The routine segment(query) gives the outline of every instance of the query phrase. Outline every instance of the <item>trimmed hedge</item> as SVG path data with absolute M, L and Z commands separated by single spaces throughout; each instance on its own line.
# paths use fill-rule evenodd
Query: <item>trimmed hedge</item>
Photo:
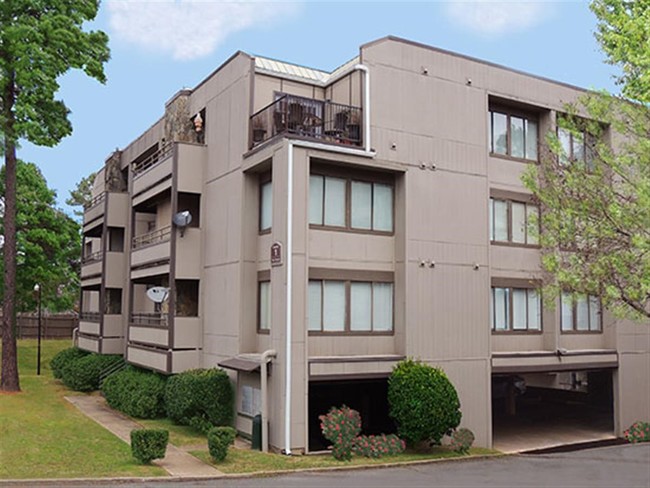
M 164 404 L 164 397 L 166 377 L 151 371 L 138 368 L 131 366 L 126 368 L 111 375 L 104 381 L 101 390 L 109 406 L 130 416 L 138 418 L 154 418 L 164 415 L 165 411 Z
M 130 435 L 132 456 L 137 460 L 144 464 L 149 464 L 152 460 L 164 458 L 169 438 L 169 431 L 161 429 L 137 429 L 131 431 Z
M 460 405 L 457 393 L 453 385 L 449 380 L 443 370 L 432 367 L 424 363 L 410 359 L 406 359 L 397 364 L 394 368 L 388 382 L 389 415 L 397 422 L 399 436 L 411 444 L 427 441 L 439 444 L 442 437 L 446 434 L 450 434 L 460 423 L 461 418 Z
M 63 374 L 63 370 L 71 363 L 83 357 L 87 356 L 91 353 L 73 346 L 61 351 L 54 356 L 50 362 L 50 367 L 52 371 L 54 378 L 61 379 Z
M 76 391 L 87 392 L 99 389 L 100 375 L 103 370 L 116 361 L 121 356 L 113 355 L 104 355 L 92 353 L 72 361 L 62 369 L 62 381 L 67 387 Z
M 214 460 L 219 462 L 225 460 L 228 451 L 228 447 L 233 444 L 236 436 L 236 432 L 234 428 L 230 427 L 214 427 L 208 431 L 207 436 L 209 453 Z
M 199 369 L 189 370 L 169 378 L 166 383 L 164 399 L 167 416 L 176 423 L 183 425 L 207 426 L 209 424 L 217 426 L 228 425 L 232 423 L 234 406 L 234 392 L 230 379 L 223 369 L 215 368 L 211 369 Z

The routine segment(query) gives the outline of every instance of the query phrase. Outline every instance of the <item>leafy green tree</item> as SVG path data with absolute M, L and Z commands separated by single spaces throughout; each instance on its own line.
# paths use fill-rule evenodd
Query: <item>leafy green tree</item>
M 17 234 L 18 266 L 16 280 L 16 308 L 18 312 L 34 311 L 37 305 L 33 291 L 34 284 L 38 283 L 41 288 L 42 305 L 44 309 L 56 312 L 71 309 L 78 299 L 79 293 L 79 260 L 81 252 L 80 225 L 56 206 L 56 192 L 48 188 L 46 181 L 35 164 L 17 161 Z M 0 182 L 0 194 L 4 194 L 4 178 Z M 3 283 L 0 283 L 0 292 L 4 293 Z M 4 264 L 0 262 L 0 270 L 4 269 Z M 0 174 L 4 176 L 4 167 Z M 3 229 L 0 223 L 0 234 Z
M 82 178 L 77 184 L 75 189 L 70 191 L 70 197 L 64 202 L 68 205 L 74 207 L 80 207 L 80 210 L 75 209 L 74 214 L 79 217 L 83 216 L 84 207 L 90 203 L 92 199 L 92 189 L 96 173 L 94 172 Z
M 650 106 L 650 1 L 595 0 L 590 6 L 600 21 L 596 35 L 609 63 L 621 67 L 622 75 L 618 78 L 623 96 L 616 96 L 606 93 L 590 93 L 582 97 L 577 104 L 566 107 L 566 114 L 558 119 L 560 137 L 556 134 L 549 134 L 547 140 L 550 151 L 541 158 L 539 167 L 530 168 L 524 176 L 524 183 L 540 201 L 542 211 L 541 226 L 542 263 L 546 273 L 547 292 L 553 296 L 566 289 L 580 293 L 600 296 L 604 306 L 618 315 L 647 321 L 650 316 Z
M 0 4 L 0 132 L 2 136 L 5 161 L 4 270 L 3 320 L 2 327 L 2 361 L 0 391 L 19 391 L 15 330 L 16 292 L 16 147 L 19 140 L 24 139 L 38 145 L 53 146 L 73 131 L 68 118 L 68 110 L 63 101 L 55 99 L 59 87 L 58 78 L 71 69 L 81 69 L 89 76 L 101 82 L 105 81 L 104 64 L 109 58 L 108 39 L 105 33 L 98 31 L 85 31 L 83 23 L 95 19 L 99 6 L 99 0 L 3 0 Z

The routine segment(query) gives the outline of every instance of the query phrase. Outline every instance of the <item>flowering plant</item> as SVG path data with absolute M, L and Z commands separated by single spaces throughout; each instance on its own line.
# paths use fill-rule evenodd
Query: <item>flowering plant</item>
M 319 418 L 321 422 L 320 427 L 325 438 L 333 443 L 333 455 L 336 460 L 350 460 L 352 456 L 352 451 L 355 439 L 361 429 L 361 419 L 359 413 L 354 410 L 344 405 L 340 408 L 332 407 L 327 415 L 321 415 Z
M 631 443 L 650 442 L 650 422 L 637 421 L 630 426 L 623 434 L 626 440 Z
M 451 448 L 456 452 L 463 454 L 467 454 L 475 439 L 475 437 L 471 430 L 466 428 L 461 428 L 453 431 L 451 438 Z
M 402 453 L 405 448 L 405 442 L 394 434 L 380 434 L 382 435 L 358 436 L 354 441 L 353 452 L 358 455 L 373 458 L 379 458 L 386 455 L 394 455 Z

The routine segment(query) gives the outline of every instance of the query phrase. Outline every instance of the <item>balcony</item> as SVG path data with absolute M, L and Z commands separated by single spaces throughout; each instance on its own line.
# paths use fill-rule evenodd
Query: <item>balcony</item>
M 315 139 L 328 142 L 346 145 L 361 146 L 362 142 L 362 108 L 292 95 L 285 95 L 251 116 L 252 148 L 279 135 L 290 135 L 307 139 Z
M 82 259 L 81 272 L 82 287 L 86 288 L 100 284 L 103 275 L 105 286 L 113 288 L 121 288 L 123 284 L 125 268 L 125 258 L 124 253 L 113 251 L 99 251 L 86 256 Z
M 101 227 L 106 219 L 107 226 L 114 227 L 126 227 L 129 213 L 128 208 L 129 199 L 128 193 L 120 192 L 103 192 L 95 197 L 84 207 L 83 226 L 83 232 L 87 235 L 101 235 Z

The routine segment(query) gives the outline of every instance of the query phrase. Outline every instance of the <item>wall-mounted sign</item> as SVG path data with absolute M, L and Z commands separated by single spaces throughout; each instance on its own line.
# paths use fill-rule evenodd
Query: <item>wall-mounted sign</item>
M 271 266 L 280 266 L 283 264 L 282 251 L 282 243 L 275 241 L 271 246 L 270 258 L 271 262 Z

